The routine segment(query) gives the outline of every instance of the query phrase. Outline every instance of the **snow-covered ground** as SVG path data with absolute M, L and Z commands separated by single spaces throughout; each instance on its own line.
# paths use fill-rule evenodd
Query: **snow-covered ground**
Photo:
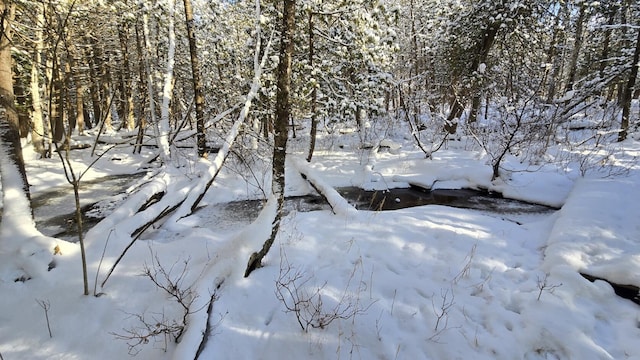
M 360 186 L 376 190 L 416 183 L 435 188 L 476 187 L 499 191 L 510 197 L 563 208 L 553 213 L 520 215 L 515 223 L 501 214 L 431 205 L 384 212 L 355 211 L 343 203 L 338 211 L 289 212 L 264 266 L 243 278 L 249 254 L 258 249 L 270 227 L 271 202 L 256 221 L 241 219 L 234 225 L 219 223 L 219 203 L 254 196 L 259 193 L 234 172 L 225 168 L 204 199 L 206 206 L 187 218 L 150 229 L 128 251 L 106 283 L 95 290 L 102 296 L 83 296 L 79 246 L 59 241 L 61 254 L 55 256 L 56 268 L 26 282 L 14 282 L 5 263 L 0 266 L 0 352 L 3 359 L 127 359 L 132 351 L 137 359 L 193 359 L 207 321 L 212 326 L 200 359 L 640 359 L 640 306 L 615 295 L 611 286 L 603 281 L 588 282 L 579 272 L 640 287 L 640 170 L 634 161 L 625 177 L 577 177 L 576 170 L 567 172 L 548 165 L 531 170 L 513 158 L 507 158 L 505 180 L 491 181 L 491 170 L 482 154 L 451 145 L 428 160 L 402 137 L 402 150 L 369 155 L 348 146 L 318 151 L 308 171 L 326 186 Z M 109 268 L 128 244 L 118 237 L 118 229 L 129 227 L 127 209 L 121 209 L 87 234 L 90 285 L 102 282 Z M 146 339 L 117 339 L 145 332 L 145 325 L 180 323 L 183 315 L 179 304 L 142 274 L 145 267 L 161 281 L 163 271 L 183 289 L 197 294 L 180 344 L 162 334 Z M 29 175 L 35 194 L 65 183 L 55 160 L 29 161 Z M 87 179 L 115 173 L 131 172 L 136 164 L 143 164 L 149 154 L 134 157 L 116 149 L 87 174 Z M 313 192 L 291 161 L 287 163 L 287 191 L 292 194 Z M 181 178 L 170 173 L 150 185 L 180 191 Z M 640 156 L 640 144 L 629 139 L 622 161 Z M 77 167 L 91 159 L 78 152 Z M 212 295 L 216 298 L 207 319 L 207 304 Z M 294 157 L 303 146 L 293 142 L 291 147 Z

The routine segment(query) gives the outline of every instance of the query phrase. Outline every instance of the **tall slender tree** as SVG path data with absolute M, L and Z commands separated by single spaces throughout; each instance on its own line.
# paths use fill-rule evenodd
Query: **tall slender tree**
M 157 125 L 159 136 L 158 141 L 162 159 L 166 163 L 169 159 L 170 155 L 169 148 L 170 114 L 170 105 L 173 99 L 174 79 L 175 56 L 176 48 L 175 19 L 175 0 L 167 0 L 168 12 L 168 50 L 166 66 L 164 76 L 164 83 L 162 95 L 161 114 L 160 120 Z
M 640 66 L 640 26 L 638 26 L 636 44 L 632 62 L 631 63 L 631 68 L 628 80 L 624 89 L 623 100 L 623 107 L 621 129 L 618 135 L 618 141 L 624 141 L 627 137 L 630 124 L 630 117 L 631 101 L 633 97 L 633 92 L 635 91 L 636 79 L 638 75 L 638 69 Z
M 288 138 L 288 127 L 291 110 L 290 94 L 291 90 L 291 66 L 294 49 L 295 14 L 295 0 L 283 0 L 284 4 L 278 68 L 277 73 L 277 87 L 274 135 L 273 165 L 272 176 L 272 192 L 277 202 L 277 212 L 273 222 L 270 236 L 265 242 L 260 251 L 252 254 L 245 272 L 245 278 L 254 270 L 261 266 L 261 262 L 271 247 L 279 230 L 283 212 L 285 185 L 285 170 L 286 150 Z
M 185 15 L 188 37 L 191 62 L 192 76 L 195 101 L 196 122 L 197 134 L 197 140 L 198 156 L 203 157 L 206 153 L 206 141 L 204 113 L 204 92 L 202 78 L 200 71 L 200 65 L 198 57 L 196 37 L 195 34 L 195 24 L 191 0 L 184 0 Z
M 310 104 L 311 121 L 310 138 L 309 150 L 306 158 L 307 162 L 311 162 L 316 143 L 318 120 L 317 107 L 318 89 L 318 85 L 313 76 L 315 75 L 314 66 L 314 52 L 315 48 L 314 37 L 314 15 L 313 11 L 309 9 L 308 12 L 308 63 L 311 74 L 310 78 L 312 79 L 311 87 L 312 86 Z

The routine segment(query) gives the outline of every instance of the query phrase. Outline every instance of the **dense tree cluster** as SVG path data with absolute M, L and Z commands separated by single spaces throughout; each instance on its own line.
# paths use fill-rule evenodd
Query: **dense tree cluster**
M 291 74 L 291 109 L 293 122 L 311 118 L 311 142 L 307 159 L 312 157 L 318 123 L 322 122 L 328 130 L 350 122 L 363 132 L 373 123 L 395 119 L 410 122 L 416 139 L 427 155 L 447 141 L 463 133 L 475 136 L 483 146 L 488 132 L 509 139 L 504 149 L 514 152 L 516 140 L 525 135 L 547 145 L 557 129 L 582 111 L 602 111 L 603 125 L 618 130 L 618 140 L 624 140 L 637 124 L 630 104 L 638 94 L 636 83 L 640 45 L 640 6 L 636 1 L 536 0 L 471 1 L 467 0 L 382 0 L 330 1 L 302 0 L 295 5 L 294 44 Z M 279 1 L 122 0 L 118 1 L 84 0 L 2 0 L 2 104 L 21 137 L 28 137 L 38 153 L 49 157 L 56 144 L 68 144 L 72 136 L 96 126 L 100 133 L 115 131 L 131 132 L 138 150 L 150 140 L 160 147 L 164 162 L 171 156 L 169 148 L 178 130 L 190 127 L 197 136 L 198 156 L 207 156 L 207 132 L 214 130 L 208 122 L 216 115 L 241 104 L 252 82 L 256 61 L 281 31 L 283 8 Z M 250 111 L 245 130 L 252 130 L 254 138 L 269 139 L 274 128 L 278 58 L 275 52 L 267 57 L 259 95 Z M 418 134 L 421 129 L 431 129 L 431 137 Z

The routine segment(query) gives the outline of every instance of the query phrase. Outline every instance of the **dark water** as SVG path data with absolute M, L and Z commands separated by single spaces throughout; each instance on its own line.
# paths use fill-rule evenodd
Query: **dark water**
M 347 201 L 359 210 L 372 211 L 381 211 L 394 210 L 417 206 L 430 205 L 441 205 L 478 210 L 502 216 L 506 219 L 520 223 L 521 217 L 533 214 L 548 214 L 558 209 L 541 205 L 503 198 L 500 194 L 477 190 L 463 189 L 426 191 L 419 188 L 399 188 L 382 191 L 368 191 L 355 187 L 345 187 L 336 189 Z M 219 226 L 236 227 L 240 224 L 249 224 L 258 216 L 263 206 L 263 200 L 244 200 L 212 205 L 213 210 L 208 215 L 213 218 L 208 220 L 212 226 Z M 288 197 L 285 201 L 284 208 L 285 214 L 292 211 L 305 212 L 332 209 L 320 195 L 304 195 L 306 196 Z
M 372 210 L 376 211 L 393 210 L 425 205 L 441 205 L 507 214 L 512 213 L 542 213 L 557 210 L 544 205 L 534 204 L 512 199 L 503 198 L 501 194 L 481 190 L 463 189 L 450 189 L 424 190 L 418 187 L 402 188 L 391 189 L 382 191 L 369 191 L 355 187 L 337 188 L 337 191 L 359 210 Z
M 37 228 L 45 235 L 51 236 L 70 241 L 77 241 L 77 223 L 75 217 L 75 201 L 72 185 L 67 185 L 53 188 L 34 197 L 32 203 Z M 146 174 L 140 173 L 136 174 L 112 175 L 86 181 L 80 181 L 80 204 L 82 209 L 83 229 L 84 233 L 114 210 L 126 197 L 126 189 Z
M 441 189 L 429 191 L 416 187 L 391 189 L 382 191 L 369 191 L 354 187 L 345 187 L 336 189 L 348 202 L 360 210 L 380 211 L 393 210 L 426 205 L 440 205 L 479 210 L 500 214 L 542 214 L 557 210 L 546 206 L 504 198 L 499 194 L 480 190 L 460 189 Z M 72 187 L 70 185 L 50 190 L 35 197 L 33 203 L 37 227 L 43 234 L 71 241 L 77 241 L 77 226 L 75 218 L 75 207 Z M 126 189 L 145 174 L 109 176 L 81 183 L 81 201 L 84 233 L 104 218 L 126 199 Z M 263 200 L 244 200 L 212 205 L 216 213 L 214 221 L 237 225 L 250 222 L 257 217 L 263 206 Z M 331 209 L 320 195 L 307 195 L 286 198 L 285 205 L 285 213 L 293 211 L 306 212 Z

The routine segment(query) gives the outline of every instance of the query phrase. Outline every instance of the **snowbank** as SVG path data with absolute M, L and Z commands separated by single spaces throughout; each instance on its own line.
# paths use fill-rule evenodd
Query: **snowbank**
M 550 236 L 545 255 L 545 267 L 550 271 L 563 266 L 568 266 L 577 271 L 606 279 L 619 284 L 640 286 L 640 222 L 640 185 L 632 179 L 589 180 L 583 179 L 578 181 L 562 210 Z

